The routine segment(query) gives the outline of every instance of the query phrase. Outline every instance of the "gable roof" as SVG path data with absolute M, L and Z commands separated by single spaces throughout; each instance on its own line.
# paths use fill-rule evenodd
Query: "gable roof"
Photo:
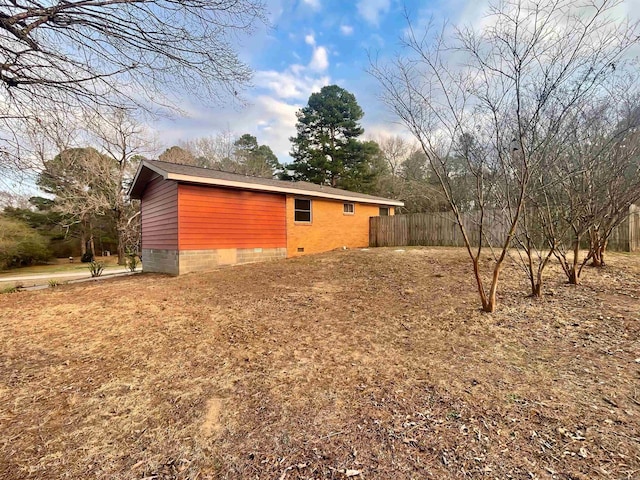
M 398 206 L 404 206 L 403 202 L 399 201 L 306 182 L 294 181 L 285 181 L 237 174 L 210 169 L 155 160 L 143 160 L 140 164 L 129 191 L 130 198 L 141 199 L 147 183 L 156 175 L 161 175 L 164 179 L 187 183 L 235 188 L 249 190 L 292 194 L 381 205 Z

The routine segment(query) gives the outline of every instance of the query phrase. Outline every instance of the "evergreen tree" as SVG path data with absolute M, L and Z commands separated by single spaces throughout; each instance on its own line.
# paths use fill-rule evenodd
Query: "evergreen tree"
M 237 173 L 268 178 L 272 178 L 281 167 L 276 156 L 268 145 L 259 145 L 256 137 L 249 134 L 244 134 L 234 142 L 236 162 L 238 163 Z
M 302 180 L 337 187 L 365 189 L 374 182 L 375 170 L 371 165 L 372 158 L 379 151 L 368 142 L 363 143 L 357 139 L 364 131 L 358 122 L 364 115 L 353 94 L 336 85 L 322 87 L 321 92 L 311 94 L 307 105 L 297 113 L 297 136 L 290 139 L 293 144 L 291 155 L 295 161 L 289 166 L 295 180 Z
M 37 185 L 44 191 L 55 196 L 51 210 L 60 214 L 60 223 L 67 231 L 79 229 L 81 252 L 83 255 L 88 251 L 95 252 L 94 233 L 96 225 L 106 219 L 109 225 L 115 222 L 114 195 L 119 187 L 117 174 L 118 164 L 112 157 L 102 154 L 93 148 L 73 148 L 65 150 L 52 159 L 44 162 L 44 169 L 37 177 Z

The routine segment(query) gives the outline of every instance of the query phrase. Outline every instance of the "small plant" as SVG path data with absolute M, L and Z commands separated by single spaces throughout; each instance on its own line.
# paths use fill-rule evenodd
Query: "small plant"
M 91 277 L 98 277 L 102 275 L 104 269 L 104 265 L 102 262 L 96 261 L 91 261 L 88 266 L 89 269 L 91 274 Z
M 519 403 L 522 401 L 520 397 L 516 394 L 512 393 L 507 395 L 507 400 L 512 403 Z
M 19 288 L 15 286 L 9 286 L 11 287 L 6 287 L 1 290 L 0 289 L 0 294 L 5 294 L 18 292 L 19 290 Z
M 452 420 L 461 418 L 461 414 L 457 411 L 453 410 L 447 413 L 446 417 L 448 420 Z
M 61 283 L 57 280 L 55 279 L 51 279 L 47 281 L 49 282 L 48 283 L 49 287 L 53 288 L 59 286 L 60 284 Z
M 139 260 L 136 254 L 131 252 L 128 252 L 126 256 L 126 265 L 128 269 L 132 272 L 134 272 L 139 264 Z

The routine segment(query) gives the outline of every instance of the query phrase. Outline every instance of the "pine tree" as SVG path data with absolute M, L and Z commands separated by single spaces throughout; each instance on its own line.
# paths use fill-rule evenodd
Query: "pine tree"
M 375 170 L 371 168 L 370 161 L 376 150 L 367 142 L 360 142 L 357 138 L 365 132 L 358 122 L 364 115 L 353 94 L 336 85 L 322 87 L 321 92 L 311 94 L 307 105 L 297 113 L 297 136 L 290 138 L 293 144 L 291 155 L 295 161 L 288 167 L 293 173 L 293 179 L 336 187 L 356 187 L 361 189 L 372 183 Z

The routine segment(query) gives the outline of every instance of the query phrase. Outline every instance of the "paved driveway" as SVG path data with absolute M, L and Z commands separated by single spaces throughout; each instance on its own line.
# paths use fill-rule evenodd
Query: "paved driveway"
M 87 267 L 86 271 L 70 272 L 49 273 L 25 275 L 5 276 L 0 276 L 0 284 L 6 284 L 19 282 L 24 284 L 24 286 L 44 285 L 48 284 L 50 280 L 57 280 L 61 282 L 72 280 L 87 279 L 92 277 Z M 122 267 L 118 267 L 116 268 L 106 268 L 100 278 L 126 273 L 130 272 L 128 268 Z M 141 271 L 141 267 L 138 267 L 137 271 Z

